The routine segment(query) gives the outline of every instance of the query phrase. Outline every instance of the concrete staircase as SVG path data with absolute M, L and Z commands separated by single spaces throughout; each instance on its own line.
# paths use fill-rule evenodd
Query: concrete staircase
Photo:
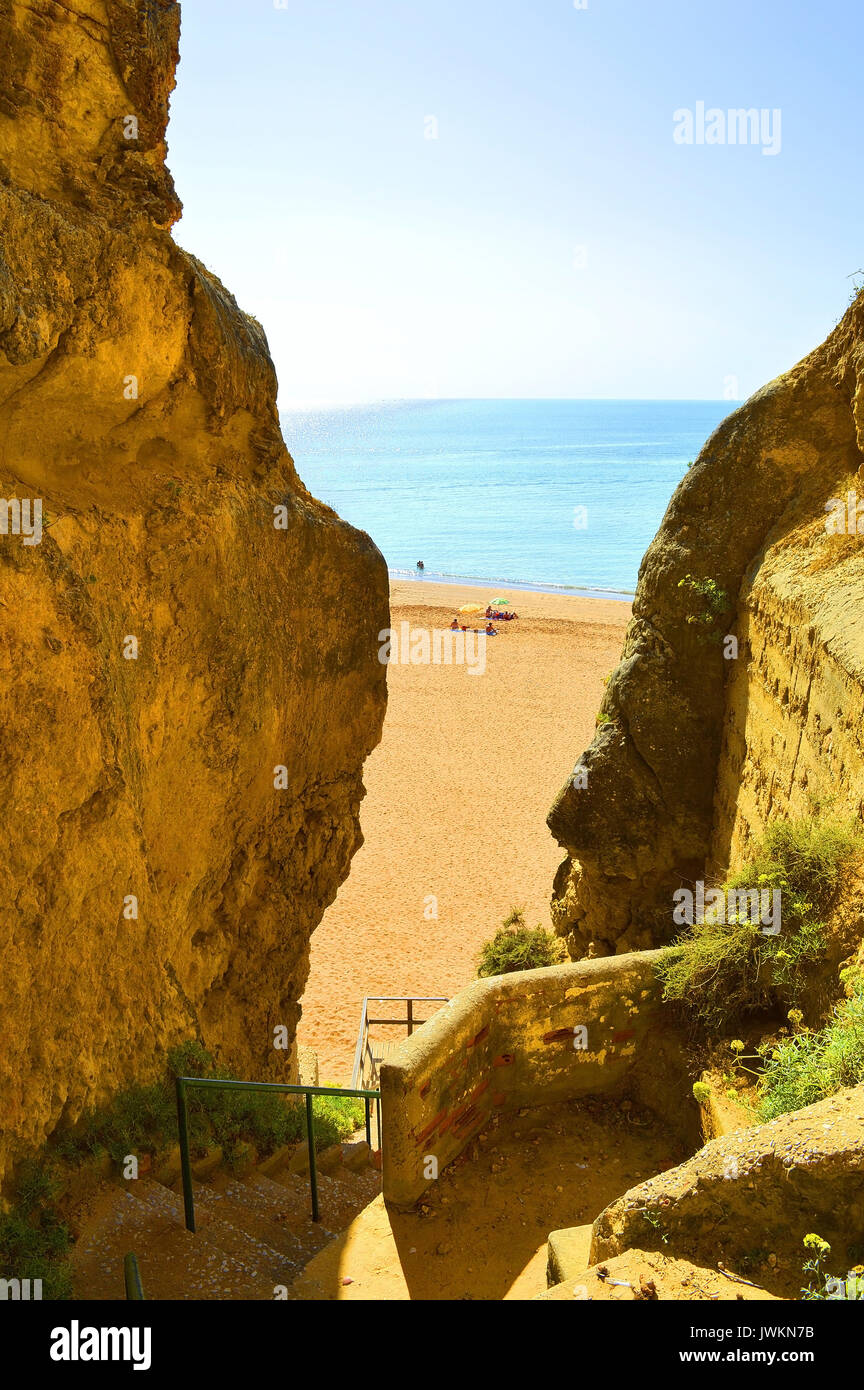
M 255 1167 L 240 1179 L 217 1170 L 210 1181 L 194 1183 L 196 1233 L 186 1231 L 180 1182 L 167 1186 L 146 1175 L 125 1183 L 105 1182 L 92 1198 L 71 1258 L 75 1295 L 79 1299 L 115 1300 L 124 1299 L 123 1256 L 131 1250 L 137 1255 L 147 1300 L 270 1300 L 285 1297 L 285 1290 L 298 1276 L 310 1259 L 340 1232 L 380 1191 L 380 1175 L 368 1160 L 362 1166 L 357 1160 L 358 1145 L 341 1147 L 352 1150 L 350 1165 L 329 1163 L 330 1172 L 319 1173 L 320 1223 L 312 1223 L 308 1174 L 274 1170 L 272 1161 L 265 1164 L 270 1176 Z

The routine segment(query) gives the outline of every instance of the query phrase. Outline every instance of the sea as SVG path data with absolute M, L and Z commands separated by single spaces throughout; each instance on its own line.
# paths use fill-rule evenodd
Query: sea
M 311 492 L 371 536 L 387 560 L 391 576 L 626 598 L 635 590 L 640 562 L 661 521 L 672 493 L 708 437 L 735 405 L 727 401 L 544 400 L 457 400 L 399 401 L 282 413 L 283 430 L 299 474 Z

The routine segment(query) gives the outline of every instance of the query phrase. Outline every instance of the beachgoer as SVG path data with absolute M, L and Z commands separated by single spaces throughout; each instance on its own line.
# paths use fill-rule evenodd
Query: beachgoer
M 421 560 L 416 563 L 416 567 L 418 571 L 422 571 L 425 569 L 424 562 Z
M 496 630 L 493 626 L 491 621 L 487 623 L 485 631 L 486 635 L 498 635 Z
M 459 630 L 459 626 L 458 619 L 454 618 L 450 626 L 450 630 L 457 631 Z

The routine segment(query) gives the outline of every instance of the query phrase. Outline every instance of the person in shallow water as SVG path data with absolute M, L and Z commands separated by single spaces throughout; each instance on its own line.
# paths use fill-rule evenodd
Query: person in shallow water
M 416 569 L 419 571 L 423 571 L 425 568 L 424 562 L 420 559 L 416 564 Z

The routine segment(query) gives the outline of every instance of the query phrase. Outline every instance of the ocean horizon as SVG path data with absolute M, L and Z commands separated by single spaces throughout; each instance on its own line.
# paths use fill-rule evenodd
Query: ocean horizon
M 623 598 L 635 592 L 639 564 L 687 467 L 722 420 L 740 403 L 727 401 L 450 399 L 387 402 L 281 412 L 282 428 L 300 476 L 312 493 L 371 536 L 385 556 L 392 577 Z

